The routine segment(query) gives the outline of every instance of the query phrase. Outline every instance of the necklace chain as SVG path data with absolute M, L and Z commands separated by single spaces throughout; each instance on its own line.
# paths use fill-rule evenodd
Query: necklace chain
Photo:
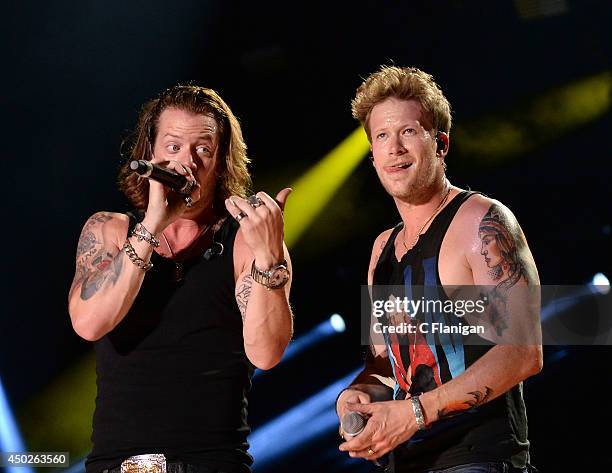
M 406 244 L 406 226 L 404 223 L 403 236 L 402 241 L 404 248 L 408 251 L 414 247 L 417 243 L 420 237 L 423 230 L 439 211 L 442 207 L 450 194 L 451 190 L 451 186 L 447 184 L 448 185 L 448 189 L 440 202 L 438 206 L 427 220 L 426 220 L 417 233 L 415 238 L 409 248 Z
M 175 278 L 176 282 L 181 282 L 184 276 L 183 266 L 183 262 L 176 259 L 176 256 L 168 240 L 163 231 L 161 234 L 171 254 L 172 258 L 175 265 Z M 184 250 L 189 250 L 200 238 L 204 236 L 213 225 L 212 223 L 202 229 L 198 235 L 194 239 Z

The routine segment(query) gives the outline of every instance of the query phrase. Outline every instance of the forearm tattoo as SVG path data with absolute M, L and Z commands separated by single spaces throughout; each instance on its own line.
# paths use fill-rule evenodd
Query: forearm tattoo
M 467 393 L 471 398 L 465 401 L 453 404 L 438 411 L 438 415 L 439 419 L 451 417 L 460 413 L 465 410 L 477 407 L 489 401 L 492 397 L 493 391 L 489 386 L 485 386 L 485 392 L 475 391 Z
M 115 256 L 105 248 L 103 248 L 103 242 L 99 241 L 92 228 L 97 225 L 101 226 L 113 218 L 104 214 L 95 214 L 88 221 L 84 227 L 79 240 L 77 248 L 77 256 L 76 273 L 70 291 L 70 295 L 80 285 L 80 296 L 83 301 L 89 299 L 96 294 L 101 287 L 108 281 L 114 285 L 118 279 L 121 273 L 123 265 L 123 258 L 119 251 Z
M 250 274 L 243 277 L 236 291 L 236 300 L 242 317 L 243 323 L 246 317 L 246 312 L 248 303 L 251 293 L 253 280 Z

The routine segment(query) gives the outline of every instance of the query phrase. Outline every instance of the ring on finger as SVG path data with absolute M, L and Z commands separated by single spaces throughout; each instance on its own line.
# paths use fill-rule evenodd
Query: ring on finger
M 374 455 L 376 452 L 371 448 L 370 447 L 367 451 L 368 455 Z
M 241 211 L 239 214 L 234 217 L 235 219 L 238 223 L 247 216 L 244 212 Z
M 254 208 L 256 208 L 262 205 L 264 205 L 264 202 L 256 195 L 250 195 L 252 196 L 248 197 L 247 202 Z

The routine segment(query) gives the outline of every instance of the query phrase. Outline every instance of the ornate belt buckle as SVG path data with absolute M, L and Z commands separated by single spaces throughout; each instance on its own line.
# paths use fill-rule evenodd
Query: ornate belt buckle
M 166 457 L 162 454 L 147 454 L 143 455 L 140 455 L 129 457 L 121 463 L 121 473 L 166 473 Z

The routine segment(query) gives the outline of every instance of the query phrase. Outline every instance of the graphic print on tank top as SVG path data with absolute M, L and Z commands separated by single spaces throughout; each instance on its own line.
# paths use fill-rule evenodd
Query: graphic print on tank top
M 432 324 L 457 325 L 460 319 L 455 315 L 436 310 L 436 307 L 425 306 L 424 310 L 419 310 L 414 318 L 402 320 L 416 326 L 416 334 L 385 334 L 384 337 L 395 380 L 394 399 L 404 399 L 407 393 L 414 395 L 430 391 L 463 373 L 466 368 L 466 356 L 463 337 L 459 334 L 432 333 Z M 438 259 L 443 239 L 452 220 L 462 203 L 475 192 L 464 191 L 455 197 L 434 219 L 428 230 L 422 235 L 416 245 L 404 255 L 399 263 L 395 256 L 395 240 L 403 228 L 403 223 L 395 227 L 382 253 L 376 268 L 374 281 L 375 285 L 402 286 L 402 293 L 393 296 L 417 301 L 447 300 L 438 276 Z M 419 330 L 420 324 L 428 328 L 426 333 Z
M 463 339 L 459 334 L 431 333 L 431 329 L 424 333 L 419 330 L 420 324 L 430 327 L 437 323 L 448 325 L 457 325 L 456 316 L 429 309 L 429 307 L 417 314 L 412 323 L 416 328 L 416 334 L 405 334 L 406 339 L 390 340 L 389 348 L 396 378 L 394 398 L 403 400 L 409 392 L 412 396 L 430 391 L 465 371 L 465 363 Z M 406 265 L 403 272 L 405 297 L 409 300 L 445 300 L 444 294 L 440 294 L 437 279 L 437 256 L 421 260 L 422 266 L 423 282 L 418 285 L 423 294 L 417 294 L 414 287 L 413 278 L 414 270 L 411 264 Z

